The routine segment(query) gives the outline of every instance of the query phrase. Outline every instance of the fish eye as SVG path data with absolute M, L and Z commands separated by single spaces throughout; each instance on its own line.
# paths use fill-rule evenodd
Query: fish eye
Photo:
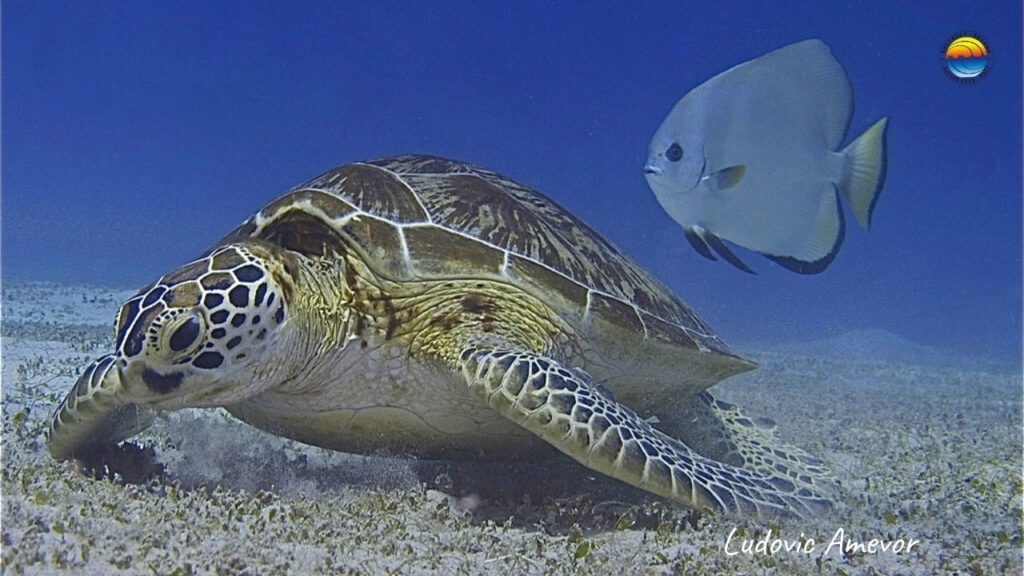
M 683 150 L 681 146 L 677 143 L 673 143 L 666 151 L 666 156 L 671 162 L 676 162 L 682 159 L 683 155 Z

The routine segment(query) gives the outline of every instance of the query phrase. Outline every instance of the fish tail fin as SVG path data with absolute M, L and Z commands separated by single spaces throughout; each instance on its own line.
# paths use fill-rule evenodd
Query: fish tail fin
M 885 140 L 888 118 L 882 118 L 845 148 L 842 152 L 844 159 L 844 168 L 839 187 L 841 193 L 846 199 L 859 223 L 865 230 L 869 229 L 874 208 L 885 179 L 886 165 L 886 145 Z

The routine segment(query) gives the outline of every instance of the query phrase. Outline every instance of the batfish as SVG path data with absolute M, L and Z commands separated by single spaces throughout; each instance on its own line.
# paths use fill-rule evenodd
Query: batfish
M 844 238 L 845 224 L 840 198 L 844 198 L 860 225 L 867 231 L 884 181 L 886 166 L 885 138 L 888 119 L 884 117 L 848 145 L 840 150 L 852 115 L 852 92 L 848 77 L 825 43 L 813 38 L 787 46 L 733 67 L 698 86 L 678 101 L 654 135 L 644 170 L 647 181 L 662 207 L 681 226 L 689 243 L 702 255 L 715 261 L 715 253 L 743 271 L 752 272 L 728 247 L 724 240 L 760 253 L 792 271 L 807 274 L 821 273 L 834 259 Z

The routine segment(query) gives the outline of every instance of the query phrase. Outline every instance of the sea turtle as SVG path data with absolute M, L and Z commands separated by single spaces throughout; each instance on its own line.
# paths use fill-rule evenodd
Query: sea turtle
M 589 468 L 692 507 L 714 511 L 806 515 L 829 506 L 828 476 L 817 459 L 775 441 L 771 421 L 744 417 L 736 407 L 713 399 L 705 390 L 722 379 L 755 367 L 729 350 L 682 300 L 584 223 L 540 193 L 486 169 L 437 157 L 404 156 L 343 165 L 290 190 L 255 214 L 198 259 L 167 274 L 125 302 L 115 320 L 116 348 L 87 368 L 53 414 L 48 435 L 49 450 L 56 459 L 88 459 L 150 425 L 154 411 L 221 406 L 241 420 L 266 431 L 315 445 L 351 452 L 399 452 L 433 459 L 532 457 L 543 440 Z

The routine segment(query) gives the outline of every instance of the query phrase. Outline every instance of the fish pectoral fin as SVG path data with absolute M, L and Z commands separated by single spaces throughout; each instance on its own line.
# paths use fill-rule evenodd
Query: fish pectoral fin
M 717 259 L 712 252 L 705 241 L 702 237 L 700 232 L 693 228 L 683 228 L 684 236 L 692 247 L 702 256 L 713 261 L 717 261 Z
M 745 165 L 735 165 L 718 171 L 706 177 L 710 182 L 712 187 L 719 191 L 727 190 L 739 184 L 745 175 L 746 171 Z
M 712 233 L 706 233 L 701 237 L 720 256 L 735 267 L 747 273 L 754 274 L 756 273 L 751 269 L 730 250 L 721 239 Z

